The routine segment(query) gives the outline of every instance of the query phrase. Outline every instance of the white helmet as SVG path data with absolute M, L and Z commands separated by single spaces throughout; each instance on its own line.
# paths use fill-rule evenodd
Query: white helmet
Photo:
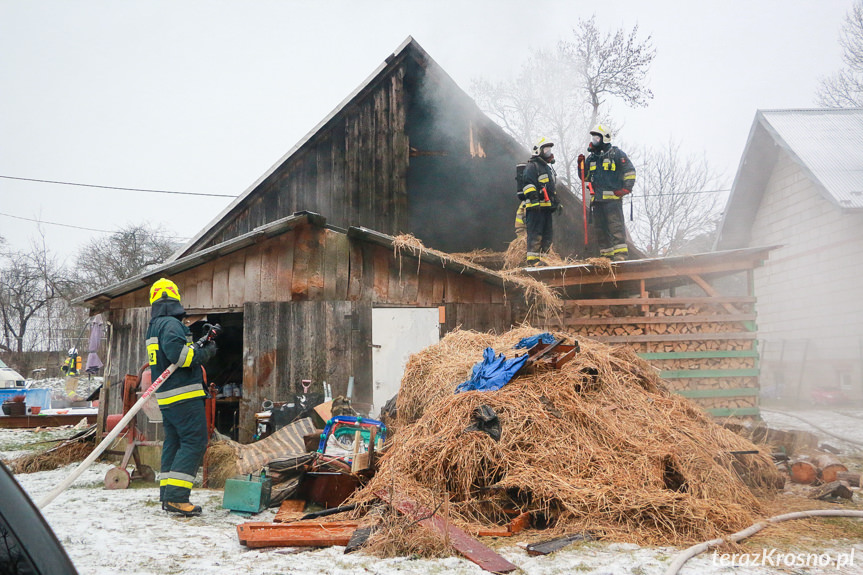
M 68 355 L 77 355 L 78 351 L 77 352 L 77 348 L 73 347 L 74 348 L 70 348 L 68 352 Z
M 549 147 L 553 147 L 554 143 L 550 140 L 542 136 L 536 143 L 533 148 L 532 152 L 533 156 L 540 156 L 543 148 Z
M 591 135 L 599 135 L 602 139 L 602 143 L 610 144 L 612 139 L 612 133 L 608 130 L 601 124 L 597 124 L 590 132 Z

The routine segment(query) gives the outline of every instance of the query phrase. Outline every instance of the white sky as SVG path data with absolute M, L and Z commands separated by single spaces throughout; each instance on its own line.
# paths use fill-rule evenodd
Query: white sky
M 517 70 L 532 48 L 551 47 L 560 39 L 570 39 L 576 19 L 596 13 L 598 24 L 608 29 L 638 24 L 643 35 L 652 34 L 657 53 L 648 82 L 656 97 L 647 109 L 633 111 L 616 104 L 614 117 L 628 143 L 653 144 L 676 138 L 691 152 L 704 155 L 731 186 L 756 109 L 814 107 L 818 79 L 840 68 L 839 29 L 852 0 L 787 1 L 735 0 L 692 2 L 618 0 L 614 2 L 475 0 L 360 1 L 113 1 L 107 0 L 7 1 L 0 3 L 0 175 L 113 186 L 239 195 L 357 87 L 410 34 L 466 91 L 476 76 L 500 79 Z M 0 179 L 0 213 L 111 231 L 134 221 L 162 224 L 178 236 L 191 237 L 218 214 L 231 199 L 120 192 Z M 95 232 L 41 225 L 49 248 L 69 259 Z M 24 248 L 39 236 L 37 224 L 0 215 L 0 233 L 13 247 Z

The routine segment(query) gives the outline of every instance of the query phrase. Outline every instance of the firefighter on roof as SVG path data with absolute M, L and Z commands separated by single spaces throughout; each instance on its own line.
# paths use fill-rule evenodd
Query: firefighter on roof
M 156 380 L 171 364 L 177 364 L 177 369 L 161 386 L 155 394 L 163 419 L 164 435 L 161 461 L 160 484 L 160 499 L 164 510 L 186 516 L 201 515 L 201 507 L 190 504 L 189 499 L 197 471 L 202 462 L 208 441 L 204 399 L 206 395 L 203 386 L 204 379 L 202 365 L 214 356 L 217 350 L 215 343 L 211 342 L 202 348 L 196 348 L 192 342 L 191 330 L 180 321 L 187 314 L 180 302 L 180 291 L 172 281 L 162 278 L 154 283 L 150 291 L 151 317 L 146 342 L 152 381 Z
M 632 163 L 624 152 L 611 144 L 612 133 L 600 124 L 590 131 L 591 140 L 588 146 L 589 155 L 585 158 L 582 154 L 578 157 L 579 173 L 591 187 L 591 209 L 601 256 L 616 261 L 627 260 L 628 251 L 622 203 L 623 196 L 631 193 L 636 180 L 636 172 Z
M 556 182 L 556 174 L 552 166 L 555 160 L 551 149 L 554 143 L 542 137 L 533 148 L 533 153 L 523 172 L 523 186 L 518 198 L 524 200 L 524 222 L 527 234 L 527 250 L 526 263 L 528 267 L 546 265 L 541 257 L 550 251 L 553 240 L 552 214 L 560 207 L 555 190 Z

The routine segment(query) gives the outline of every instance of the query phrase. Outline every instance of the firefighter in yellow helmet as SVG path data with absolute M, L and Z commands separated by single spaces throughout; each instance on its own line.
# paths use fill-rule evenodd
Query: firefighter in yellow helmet
M 616 261 L 626 260 L 628 253 L 622 198 L 632 192 L 636 179 L 636 171 L 630 160 L 624 152 L 612 144 L 612 133 L 600 123 L 590 131 L 591 140 L 588 146 L 588 157 L 578 156 L 579 173 L 591 186 L 591 209 L 601 256 Z
M 146 342 L 152 381 L 156 380 L 171 364 L 177 364 L 177 369 L 156 391 L 155 396 L 163 417 L 164 438 L 162 450 L 160 480 L 160 499 L 164 510 L 186 516 L 201 515 L 201 507 L 190 503 L 189 498 L 198 469 L 202 463 L 208 440 L 204 402 L 205 396 L 202 365 L 214 356 L 217 350 L 214 341 L 199 349 L 194 346 L 190 329 L 181 322 L 186 313 L 180 302 L 180 292 L 175 283 L 162 277 L 153 284 L 150 291 L 151 317 Z
M 556 190 L 556 173 L 552 166 L 555 160 L 552 150 L 554 143 L 542 137 L 533 148 L 533 153 L 524 170 L 522 178 L 523 186 L 518 198 L 524 200 L 524 220 L 527 236 L 527 253 L 526 262 L 527 266 L 535 266 L 546 265 L 541 257 L 549 252 L 553 241 L 553 227 L 552 216 L 559 206 Z

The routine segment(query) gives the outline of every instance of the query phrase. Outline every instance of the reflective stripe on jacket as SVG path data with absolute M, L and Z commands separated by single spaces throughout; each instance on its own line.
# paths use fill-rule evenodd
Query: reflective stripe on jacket
M 153 316 L 148 327 L 146 343 L 152 381 L 156 380 L 171 364 L 177 364 L 177 369 L 159 388 L 155 395 L 159 406 L 171 405 L 194 399 L 207 397 L 203 387 L 203 374 L 200 350 L 196 350 L 192 342 L 191 330 L 175 316 L 185 312 L 177 301 L 165 307 L 159 302 L 153 305 Z
M 615 146 L 611 146 L 600 152 L 591 152 L 585 160 L 585 174 L 584 179 L 592 184 L 592 193 L 595 200 L 617 200 L 621 199 L 613 192 L 620 190 L 632 191 L 636 180 L 636 172 L 632 163 L 624 152 Z
M 523 174 L 524 187 L 522 191 L 525 197 L 525 209 L 542 208 L 553 209 L 557 207 L 558 203 L 556 192 L 556 174 L 552 166 L 537 156 L 532 156 L 528 162 Z

